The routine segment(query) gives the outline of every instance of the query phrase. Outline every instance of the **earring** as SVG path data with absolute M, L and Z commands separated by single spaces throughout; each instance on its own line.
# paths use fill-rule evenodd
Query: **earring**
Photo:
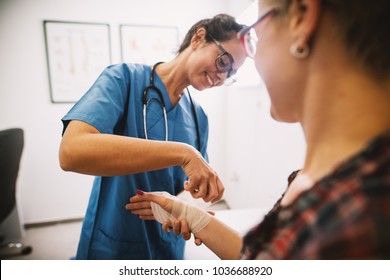
M 301 46 L 297 43 L 293 43 L 290 48 L 290 52 L 294 57 L 298 59 L 302 59 L 306 58 L 309 54 L 310 53 L 310 49 L 308 45 L 302 46 Z

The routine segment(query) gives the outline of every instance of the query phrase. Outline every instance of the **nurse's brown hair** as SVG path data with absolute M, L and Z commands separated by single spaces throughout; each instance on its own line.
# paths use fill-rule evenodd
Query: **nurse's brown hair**
M 193 36 L 199 28 L 206 28 L 207 34 L 212 36 L 216 40 L 222 42 L 235 38 L 236 38 L 237 34 L 244 26 L 236 22 L 235 18 L 229 15 L 225 14 L 219 14 L 209 19 L 204 19 L 199 21 L 193 25 L 187 33 L 182 43 L 179 48 L 178 53 L 180 53 L 190 45 L 191 40 Z M 211 43 L 212 39 L 210 36 L 206 36 L 206 41 Z

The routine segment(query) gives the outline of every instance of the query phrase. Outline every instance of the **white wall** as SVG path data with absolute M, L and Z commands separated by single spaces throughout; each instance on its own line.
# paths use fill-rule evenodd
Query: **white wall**
M 225 199 L 232 208 L 271 207 L 287 186 L 287 178 L 292 171 L 301 168 L 304 155 L 304 140 L 298 125 L 278 123 L 271 118 L 269 112 L 269 100 L 264 86 L 260 85 L 255 87 L 244 87 L 231 90 L 228 94 L 228 112 L 226 122 L 229 123 L 227 133 L 227 145 L 226 160 L 228 164 L 226 172 L 227 176 L 224 181 L 228 187 L 226 191 Z
M 25 129 L 25 147 L 22 158 L 18 181 L 18 203 L 22 221 L 29 223 L 41 222 L 82 217 L 85 211 L 93 177 L 63 172 L 58 165 L 58 149 L 61 138 L 62 125 L 60 119 L 70 108 L 72 104 L 51 104 L 50 98 L 43 28 L 43 20 L 56 20 L 109 23 L 111 27 L 112 63 L 120 62 L 119 35 L 119 23 L 178 26 L 182 38 L 189 27 L 199 19 L 212 16 L 223 11 L 238 17 L 253 0 L 196 0 L 98 0 L 0 0 L 0 129 L 19 127 Z M 219 174 L 227 188 L 226 199 L 233 208 L 261 206 L 267 205 L 285 186 L 285 180 L 288 172 L 300 165 L 303 147 L 298 128 L 275 123 L 269 117 L 265 90 L 257 85 L 241 83 L 228 89 L 222 88 L 201 92 L 193 92 L 194 98 L 200 101 L 209 115 L 210 123 L 210 132 L 209 153 L 211 164 Z M 249 69 L 245 77 L 253 77 L 253 69 Z
M 265 87 L 255 68 L 253 60 L 248 59 L 238 73 L 238 82 L 228 89 L 226 101 L 227 107 L 225 122 L 228 124 L 226 128 L 226 168 L 223 173 L 226 190 L 225 199 L 231 208 L 238 208 L 271 207 L 286 189 L 287 185 L 287 179 L 291 172 L 301 168 L 304 159 L 305 142 L 299 124 L 278 123 L 270 117 L 270 101 Z M 255 1 L 237 17 L 238 21 L 248 25 L 252 24 L 258 17 L 257 1 Z

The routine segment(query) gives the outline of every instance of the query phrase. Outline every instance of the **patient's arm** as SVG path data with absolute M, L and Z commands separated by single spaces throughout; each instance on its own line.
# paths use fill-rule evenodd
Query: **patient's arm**
M 214 217 L 207 217 L 207 212 L 196 207 L 188 204 L 182 201 L 178 202 L 175 198 L 162 195 L 158 193 L 139 193 L 138 195 L 131 198 L 130 203 L 126 205 L 126 209 L 130 210 L 141 217 L 135 205 L 140 205 L 140 203 L 153 202 L 158 205 L 168 213 L 167 215 L 172 215 L 170 227 L 174 228 L 175 234 L 183 233 L 184 238 L 188 236 L 188 232 L 194 229 L 193 233 L 196 234 L 196 238 L 201 239 L 203 243 L 219 257 L 222 259 L 238 259 L 240 256 L 240 251 L 242 247 L 242 238 L 240 234 Z M 167 223 L 164 221 L 164 229 L 167 230 Z M 177 207 L 177 203 L 181 204 L 185 207 Z M 179 219 L 179 221 L 175 221 L 174 219 Z M 168 218 L 163 220 L 168 220 Z
M 196 234 L 196 237 L 200 239 L 203 243 L 221 259 L 239 259 L 242 246 L 242 238 L 238 232 L 228 226 L 217 219 L 218 218 L 213 217 L 208 225 L 202 230 Z

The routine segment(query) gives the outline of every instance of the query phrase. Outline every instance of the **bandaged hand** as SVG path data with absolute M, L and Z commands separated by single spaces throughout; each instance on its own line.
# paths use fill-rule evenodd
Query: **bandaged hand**
M 164 224 L 164 221 L 169 221 L 173 224 L 177 220 L 184 220 L 187 222 L 190 232 L 194 233 L 194 234 L 200 231 L 211 221 L 212 217 L 208 212 L 197 207 L 193 205 L 187 203 L 174 196 L 173 196 L 166 192 L 158 192 L 142 193 L 138 192 L 139 200 L 149 201 L 152 209 L 153 213 L 155 219 L 162 224 Z

